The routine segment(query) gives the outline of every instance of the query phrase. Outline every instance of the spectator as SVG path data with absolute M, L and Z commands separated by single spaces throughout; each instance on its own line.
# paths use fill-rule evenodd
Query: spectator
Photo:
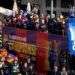
M 68 75 L 68 73 L 65 67 L 63 67 L 61 73 L 61 75 Z
M 0 75 L 3 75 L 4 73 L 3 69 L 4 63 L 3 61 L 0 61 Z
M 23 66 L 23 75 L 28 75 L 28 65 L 26 61 Z
M 55 64 L 54 69 L 51 74 L 52 75 L 60 75 L 59 71 L 58 70 L 58 65 L 57 67 Z
M 17 60 L 16 60 L 13 65 L 13 73 L 14 75 L 19 73 L 19 65 Z

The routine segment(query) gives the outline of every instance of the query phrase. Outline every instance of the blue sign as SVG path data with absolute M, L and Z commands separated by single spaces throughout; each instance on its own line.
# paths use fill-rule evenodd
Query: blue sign
M 70 54 L 75 55 L 75 17 L 70 17 L 68 20 L 68 24 L 67 22 L 68 26 L 68 32 L 67 30 L 68 34 L 68 48 L 70 52 Z

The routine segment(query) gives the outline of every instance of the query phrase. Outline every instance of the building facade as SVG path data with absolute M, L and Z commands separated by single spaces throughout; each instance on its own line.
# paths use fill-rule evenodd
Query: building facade
M 55 15 L 58 15 L 63 14 L 64 15 L 68 15 L 68 11 L 69 12 L 71 7 L 74 6 L 75 6 L 75 0 L 53 0 L 53 11 Z M 33 7 L 33 4 L 38 4 L 39 8 L 41 13 L 46 14 L 48 13 L 49 15 L 51 12 L 51 0 L 21 0 L 21 5 L 24 5 L 28 3 L 26 2 L 30 2 Z

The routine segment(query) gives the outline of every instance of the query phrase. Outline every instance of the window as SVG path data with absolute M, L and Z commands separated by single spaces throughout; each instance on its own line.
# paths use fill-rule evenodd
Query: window
M 51 0 L 46 0 L 46 4 L 47 8 L 49 6 L 51 6 Z M 56 6 L 56 0 L 53 0 L 54 6 L 55 8 Z
M 65 17 L 69 16 L 69 12 L 61 12 L 64 17 L 65 15 Z
M 51 14 L 51 11 L 47 10 L 47 14 Z M 53 15 L 54 13 L 56 17 L 56 11 L 53 11 Z
M 64 8 L 69 8 L 74 5 L 72 4 L 74 3 L 73 0 L 61 0 L 61 7 Z

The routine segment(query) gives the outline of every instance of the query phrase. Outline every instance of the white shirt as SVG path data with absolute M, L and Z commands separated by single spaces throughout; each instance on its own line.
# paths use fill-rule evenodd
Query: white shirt
M 68 75 L 67 71 L 63 71 L 62 70 L 61 75 Z

